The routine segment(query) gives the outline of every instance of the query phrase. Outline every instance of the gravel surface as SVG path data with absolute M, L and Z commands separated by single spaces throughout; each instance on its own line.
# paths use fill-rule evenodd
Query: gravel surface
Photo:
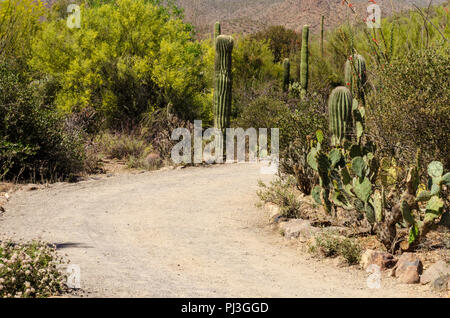
M 60 251 L 81 268 L 81 285 L 87 296 L 94 297 L 357 297 L 402 297 L 433 296 L 425 287 L 400 285 L 391 278 L 383 278 L 381 290 L 368 289 L 366 281 L 369 273 L 353 268 L 338 268 L 329 260 L 321 261 L 312 258 L 295 244 L 284 239 L 267 225 L 267 217 L 263 211 L 255 207 L 257 180 L 269 181 L 273 176 L 261 175 L 257 164 L 227 164 L 208 167 L 193 167 L 180 170 L 157 171 L 138 174 L 127 173 L 73 184 L 57 184 L 45 189 L 34 191 L 18 191 L 13 195 L 0 219 L 0 232 L 16 239 L 31 239 L 38 238 L 57 244 Z

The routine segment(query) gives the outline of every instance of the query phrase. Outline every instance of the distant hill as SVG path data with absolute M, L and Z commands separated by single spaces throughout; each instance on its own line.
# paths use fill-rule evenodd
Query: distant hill
M 198 34 L 203 37 L 208 36 L 212 31 L 212 27 L 215 21 L 221 21 L 223 33 L 253 33 L 269 25 L 281 25 L 294 30 L 299 31 L 304 24 L 310 24 L 314 32 L 319 26 L 321 14 L 325 16 L 326 28 L 333 27 L 345 21 L 350 13 L 349 9 L 342 4 L 342 0 L 178 0 L 178 5 L 185 9 L 185 19 L 197 27 Z M 377 4 L 381 7 L 383 17 L 398 11 L 413 8 L 413 4 L 423 7 L 428 5 L 430 0 L 376 0 Z M 351 0 L 351 2 L 361 16 L 366 17 L 367 0 Z M 441 4 L 447 0 L 433 0 L 431 4 Z

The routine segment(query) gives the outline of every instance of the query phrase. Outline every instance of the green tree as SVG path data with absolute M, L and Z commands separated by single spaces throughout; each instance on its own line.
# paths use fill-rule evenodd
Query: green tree
M 31 50 L 31 40 L 35 33 L 39 28 L 39 18 L 45 15 L 45 8 L 41 0 L 5 0 L 0 2 L 0 58 L 10 60 L 14 59 L 16 63 L 23 68 L 25 65 L 25 59 L 28 58 Z
M 271 26 L 264 30 L 259 32 L 254 35 L 253 38 L 259 41 L 266 41 L 269 43 L 269 47 L 273 55 L 275 63 L 281 62 L 283 59 L 288 57 L 299 50 L 301 42 L 301 38 L 299 34 L 292 30 L 286 28 L 282 26 Z
M 55 102 L 58 108 L 66 112 L 75 111 L 88 107 L 93 107 L 105 117 L 109 126 L 116 127 L 135 122 L 142 114 L 171 104 L 173 110 L 186 117 L 191 118 L 201 113 L 203 93 L 206 83 L 202 72 L 202 45 L 192 39 L 192 26 L 182 23 L 179 12 L 175 13 L 165 7 L 158 5 L 159 1 L 135 0 L 119 0 L 109 3 L 81 7 L 81 28 L 67 28 L 66 21 L 55 16 L 43 25 L 43 30 L 37 36 L 33 44 L 33 56 L 30 62 L 34 69 L 49 75 L 58 85 Z

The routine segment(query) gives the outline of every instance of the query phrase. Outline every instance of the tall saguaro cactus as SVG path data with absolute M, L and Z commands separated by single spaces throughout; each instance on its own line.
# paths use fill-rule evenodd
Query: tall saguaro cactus
M 289 90 L 290 76 L 290 62 L 288 58 L 285 58 L 283 62 L 284 73 L 283 76 L 283 91 L 286 92 Z
M 231 36 L 221 35 L 216 38 L 215 74 L 214 105 L 214 127 L 220 129 L 223 131 L 229 126 L 231 109 L 232 95 L 232 52 L 234 44 L 233 38 Z
M 322 14 L 321 19 L 321 35 L 320 44 L 321 56 L 323 59 L 324 53 L 324 17 Z
M 334 89 L 331 93 L 329 99 L 328 107 L 329 113 L 329 123 L 330 127 L 331 139 L 332 146 L 337 146 L 342 145 L 347 138 L 352 126 L 352 103 L 353 99 L 350 90 L 345 87 L 341 86 Z
M 217 37 L 221 35 L 221 26 L 220 22 L 216 22 L 214 26 L 214 42 L 217 38 Z
M 303 27 L 302 36 L 301 61 L 300 79 L 301 85 L 301 94 L 302 98 L 305 96 L 308 88 L 309 58 L 309 27 L 310 26 L 306 25 Z

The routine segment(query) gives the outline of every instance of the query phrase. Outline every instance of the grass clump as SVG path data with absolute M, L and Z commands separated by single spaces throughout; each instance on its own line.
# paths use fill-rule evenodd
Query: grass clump
M 340 235 L 333 231 L 325 231 L 316 235 L 315 238 L 314 243 L 310 245 L 310 252 L 315 253 L 320 253 L 326 257 L 331 257 L 342 256 L 349 265 L 358 264 L 360 260 L 362 249 L 361 247 L 355 239 L 344 237 Z
M 1 241 L 0 246 L 0 297 L 5 298 L 37 298 L 48 297 L 54 295 L 59 295 L 67 290 L 65 283 L 67 278 L 58 268 L 58 266 L 64 264 L 63 259 L 56 254 L 56 249 L 42 242 L 36 241 L 29 243 L 18 244 L 11 241 Z
M 163 163 L 158 154 L 154 151 L 152 146 L 145 139 L 142 134 L 136 134 L 118 133 L 120 132 L 113 133 L 107 132 L 96 137 L 96 144 L 98 144 L 100 153 L 110 159 L 124 160 L 129 168 L 152 170 L 159 168 Z
M 270 182 L 269 186 L 260 181 L 259 182 L 259 187 L 262 188 L 256 192 L 261 201 L 265 203 L 272 203 L 276 205 L 280 208 L 280 212 L 283 217 L 292 218 L 298 218 L 300 212 L 301 202 L 297 198 L 295 191 L 295 180 L 293 176 L 288 176 L 284 178 L 280 178 Z

